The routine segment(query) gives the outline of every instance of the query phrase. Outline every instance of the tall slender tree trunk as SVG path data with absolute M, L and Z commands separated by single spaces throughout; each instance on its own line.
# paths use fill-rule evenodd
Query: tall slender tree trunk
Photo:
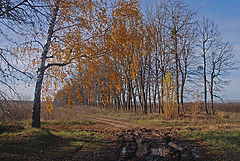
M 142 97 L 141 101 L 142 99 L 142 112 L 147 115 L 148 111 L 147 106 L 147 94 L 148 96 L 147 90 L 148 88 L 146 87 L 145 89 L 145 79 L 146 69 L 142 67 L 140 69 L 140 82 L 139 82 L 141 97 Z M 143 64 L 147 64 L 145 63 L 147 62 L 143 63 L 143 57 L 140 57 L 140 65 L 143 66 Z
M 59 7 L 57 1 L 56 4 L 54 11 L 53 9 L 53 13 L 51 21 L 49 25 L 49 27 L 47 35 L 47 41 L 44 47 L 43 51 L 41 55 L 41 65 L 38 71 L 38 73 L 35 88 L 34 97 L 34 101 L 32 115 L 32 127 L 36 128 L 40 128 L 41 127 L 40 120 L 40 116 L 41 98 L 41 92 L 42 86 L 45 70 L 46 69 L 45 64 L 50 45 L 54 30 L 54 28 L 56 21 L 58 11 Z
M 140 90 L 140 89 L 139 85 L 140 87 L 138 80 L 139 79 L 134 80 L 136 81 L 136 86 L 137 90 L 136 88 L 137 92 L 137 93 L 140 105 L 142 106 L 140 107 L 143 107 L 142 98 Z
M 211 104 L 211 111 L 213 115 L 215 114 L 214 109 L 214 101 L 213 98 L 214 100 L 213 96 L 214 97 L 213 93 L 214 79 L 214 74 L 215 66 L 214 62 L 212 62 L 213 64 L 213 68 L 211 74 L 210 90 Z
M 136 95 L 133 87 L 132 90 L 133 96 L 134 108 L 134 112 L 137 113 L 137 106 Z
M 207 83 L 206 68 L 206 56 L 205 45 L 205 41 L 203 44 L 203 52 L 204 66 L 203 68 L 204 72 L 203 70 L 204 74 L 204 105 L 205 111 L 207 115 L 209 114 L 207 104 Z
M 131 107 L 131 92 L 130 81 L 128 77 L 127 82 L 127 108 L 130 113 Z
M 141 84 L 142 98 L 143 103 L 144 113 L 145 114 L 147 115 L 148 111 L 147 106 L 147 91 L 144 91 L 145 87 L 144 89 L 144 83 L 142 80 Z
M 154 108 L 154 112 L 156 112 L 157 106 L 156 102 L 157 94 L 157 88 L 156 84 L 153 88 L 152 92 L 153 94 L 153 102 Z
M 211 111 L 213 115 L 215 114 L 214 109 L 214 103 L 213 100 L 214 102 L 213 98 L 214 100 L 213 96 L 214 98 L 213 93 L 213 79 L 211 79 L 210 91 L 211 103 Z
M 154 112 L 158 111 L 157 110 L 157 102 L 156 104 L 157 100 L 157 91 L 159 84 L 158 85 L 159 79 L 158 72 L 159 68 L 158 70 L 158 64 L 157 53 L 156 51 L 155 57 L 156 61 L 155 59 L 155 76 L 156 74 L 155 79 L 155 85 L 153 81 L 152 84 L 154 85 L 153 90 L 153 94 L 154 108 Z
M 159 86 L 158 85 L 157 90 L 158 104 L 158 113 L 161 113 L 161 98 Z
M 35 87 L 34 98 L 34 102 L 32 114 L 32 127 L 36 128 L 40 128 L 41 127 L 40 122 L 40 115 L 41 99 L 41 92 L 43 79 L 45 68 L 44 70 L 44 65 L 43 66 L 41 65 L 42 67 L 40 68 Z M 45 61 L 43 61 L 43 59 L 41 64 L 46 64 L 45 63 Z
M 126 106 L 125 93 L 125 88 L 122 93 L 122 105 L 124 110 L 126 110 Z
M 150 113 L 152 113 L 152 109 L 151 96 L 150 83 L 149 85 L 149 92 L 148 90 L 149 96 L 149 105 Z
M 118 108 L 118 111 L 120 111 L 121 107 L 121 99 L 120 95 L 117 95 Z
M 185 77 L 183 72 L 182 74 L 182 81 L 181 85 L 180 98 L 181 110 L 183 113 L 184 109 L 183 110 L 184 106 L 183 108 L 184 103 L 184 91 L 185 81 L 186 75 Z
M 142 82 L 141 87 L 142 85 L 142 89 L 143 103 L 144 108 L 144 112 L 147 116 L 148 111 L 147 106 L 147 97 L 146 99 L 147 95 L 147 91 L 145 94 L 144 87 L 144 82 Z
M 188 65 L 187 64 L 188 62 L 186 53 L 184 51 L 184 57 L 185 55 L 184 60 L 184 72 L 181 68 L 180 66 L 180 69 L 182 78 L 181 89 L 180 98 L 181 96 L 181 103 L 180 101 L 181 107 L 181 111 L 184 112 L 184 89 L 187 76 L 188 72 L 187 73 L 188 69 Z M 180 60 L 179 63 L 180 65 Z
M 164 102 L 164 81 L 163 83 L 164 79 L 164 71 L 162 67 L 162 71 L 161 69 L 162 73 L 161 74 L 161 105 L 159 107 L 161 110 L 162 115 L 164 112 L 163 106 Z
M 173 47 L 174 45 L 174 50 L 175 66 L 175 77 L 176 89 L 177 101 L 178 111 L 177 111 L 179 115 L 180 113 L 179 98 L 179 73 L 178 60 L 179 62 L 178 58 L 179 60 L 178 56 L 178 52 L 177 49 L 178 51 L 177 45 L 178 41 L 177 43 L 177 37 L 176 33 L 177 35 L 176 31 L 177 33 L 176 28 L 173 32 L 173 36 L 174 42 Z

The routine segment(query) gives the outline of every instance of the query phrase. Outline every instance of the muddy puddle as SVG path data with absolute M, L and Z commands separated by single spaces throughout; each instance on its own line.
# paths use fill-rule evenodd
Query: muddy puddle
M 141 129 L 136 131 L 134 130 L 123 131 L 119 137 L 119 139 L 121 142 L 121 146 L 118 152 L 118 161 L 172 161 L 176 160 L 177 161 L 188 161 L 201 160 L 205 160 L 201 153 L 202 153 L 200 148 L 201 147 L 190 141 L 181 139 L 177 139 L 176 137 L 173 137 L 171 133 L 161 133 L 160 131 L 154 130 L 145 129 Z

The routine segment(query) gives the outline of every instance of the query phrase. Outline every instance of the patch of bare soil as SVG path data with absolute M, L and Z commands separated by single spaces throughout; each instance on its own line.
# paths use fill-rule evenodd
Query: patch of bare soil
M 196 141 L 190 140 L 183 136 L 171 130 L 165 131 L 156 129 L 152 127 L 145 127 L 136 124 L 123 122 L 115 120 L 109 119 L 92 117 L 88 116 L 83 116 L 87 119 L 92 120 L 98 122 L 98 124 L 92 126 L 84 127 L 84 131 L 85 130 L 89 130 L 94 131 L 98 133 L 109 134 L 106 135 L 104 147 L 97 148 L 93 151 L 84 151 L 80 150 L 79 152 L 75 153 L 70 157 L 64 159 L 67 160 L 90 160 L 103 161 L 107 160 L 114 161 L 173 161 L 192 161 L 197 160 L 199 161 L 210 160 L 209 156 L 206 155 L 204 151 L 201 147 Z M 83 127 L 79 127 L 77 128 L 82 129 Z

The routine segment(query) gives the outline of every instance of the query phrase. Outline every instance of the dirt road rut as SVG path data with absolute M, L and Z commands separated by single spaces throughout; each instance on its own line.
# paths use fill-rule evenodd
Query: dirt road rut
M 206 155 L 204 151 L 201 147 L 196 141 L 187 139 L 187 138 L 173 131 L 169 130 L 159 130 L 153 127 L 145 127 L 141 125 L 111 119 L 88 116 L 83 116 L 87 119 L 106 125 L 105 132 L 112 132 L 116 136 L 117 150 L 115 150 L 107 160 L 129 161 L 171 161 L 177 160 L 180 161 L 201 161 L 210 160 L 210 158 Z M 107 158 L 102 158 L 103 161 Z

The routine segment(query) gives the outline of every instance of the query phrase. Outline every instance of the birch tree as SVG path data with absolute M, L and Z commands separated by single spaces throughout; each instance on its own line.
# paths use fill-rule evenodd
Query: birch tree
M 55 1 L 47 1 L 43 3 L 46 5 L 45 19 L 48 23 L 48 30 L 42 34 L 41 42 L 42 49 L 39 54 L 40 56 L 33 60 L 33 66 L 35 63 L 38 67 L 34 97 L 34 101 L 32 119 L 32 127 L 40 128 L 40 118 L 41 96 L 42 92 L 44 93 L 43 100 L 46 100 L 46 104 L 49 111 L 51 112 L 52 108 L 52 92 L 60 86 L 64 84 L 69 84 L 71 80 L 67 80 L 67 76 L 73 74 L 74 70 L 73 71 L 74 66 L 73 61 L 79 62 L 82 57 L 87 57 L 99 54 L 97 51 L 90 50 L 91 44 L 87 43 L 91 41 L 98 34 L 99 30 L 96 30 L 97 23 L 93 23 L 96 18 L 100 21 L 96 22 L 104 21 L 103 17 L 101 17 L 105 11 L 101 8 L 101 4 L 91 1 L 63 1 L 59 0 Z M 29 53 L 33 53 L 31 47 L 29 47 Z M 91 33 L 95 30 L 94 34 Z M 35 34 L 39 34 L 36 31 Z

